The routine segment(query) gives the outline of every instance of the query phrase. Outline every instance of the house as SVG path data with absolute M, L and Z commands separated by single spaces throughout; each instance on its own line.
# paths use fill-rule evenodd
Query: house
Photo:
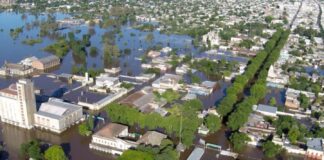
M 46 70 L 52 68 L 53 68 L 60 65 L 60 58 L 54 55 L 53 55 L 46 57 L 32 61 L 32 66 L 34 69 L 41 70 Z
M 163 134 L 159 133 L 155 131 L 149 131 L 147 132 L 143 135 L 138 138 L 135 135 L 128 132 L 128 128 L 127 126 L 115 123 L 110 123 L 104 127 L 97 132 L 92 136 L 92 140 L 90 144 L 89 145 L 90 149 L 92 149 L 108 153 L 120 155 L 125 151 L 131 148 L 135 148 L 140 144 L 150 145 L 155 146 L 159 146 L 161 143 L 163 139 L 167 138 L 167 136 Z
M 208 34 L 202 36 L 202 40 L 205 45 L 208 45 L 209 42 L 211 46 L 216 46 L 220 45 L 220 40 L 221 40 L 216 31 L 211 31 L 207 33 Z
M 151 58 L 155 58 L 160 56 L 162 54 L 160 52 L 151 50 L 151 51 L 148 52 L 147 56 Z
M 35 126 L 44 129 L 52 131 L 52 132 L 61 133 L 74 124 L 75 124 L 83 120 L 83 118 L 82 107 L 77 105 L 68 103 L 63 101 L 64 100 L 54 98 L 50 98 L 48 102 L 42 103 L 38 112 L 34 114 L 35 124 Z
M 154 131 L 147 131 L 137 142 L 137 143 L 142 144 L 154 146 L 160 146 L 162 141 L 162 140 L 167 138 L 167 135 Z
M 165 47 L 161 49 L 161 52 L 166 53 L 168 53 L 172 51 L 172 48 L 168 47 Z
M 323 153 L 324 155 L 323 150 L 323 139 L 319 138 L 314 138 L 307 140 L 307 142 L 306 159 L 321 160 L 323 160 L 324 158 Z
M 161 116 L 165 116 L 167 112 L 168 111 L 162 112 L 161 111 L 162 107 L 167 103 L 164 99 L 157 100 L 153 92 L 153 88 L 148 86 L 146 87 L 145 87 L 141 90 L 134 93 L 122 100 L 120 103 L 123 104 L 133 107 L 137 108 L 139 110 L 144 113 L 149 113 L 153 112 L 162 113 Z
M 97 77 L 96 78 L 96 86 L 103 88 L 109 88 L 115 86 L 120 83 L 119 80 L 119 78 L 117 77 L 112 77 L 107 74 L 101 74 Z
M 268 72 L 267 81 L 272 86 L 280 87 L 282 88 L 287 84 L 289 80 L 289 76 L 287 75 L 283 75 L 282 73 L 282 69 L 281 71 L 280 67 L 275 66 L 271 65 Z
M 205 135 L 207 135 L 209 133 L 209 129 L 204 125 L 202 124 L 198 129 L 198 134 Z
M 300 103 L 298 99 L 301 93 L 302 94 L 303 94 L 310 99 L 311 103 L 314 99 L 315 100 L 316 97 L 314 93 L 310 92 L 297 90 L 289 88 L 288 88 L 286 92 L 286 97 L 285 106 L 291 109 L 298 109 L 300 107 Z
M 0 75 L 5 76 L 26 76 L 31 75 L 34 71 L 32 67 L 30 66 L 24 65 L 22 64 L 8 63 L 5 61 L 5 63 L 1 69 L 0 67 Z
M 164 75 L 153 82 L 152 85 L 153 88 L 159 91 L 164 91 L 168 89 L 171 89 L 176 90 L 180 89 L 181 85 L 180 87 L 179 81 L 183 78 L 181 76 L 172 74 L 166 74 Z
M 277 107 L 270 106 L 268 105 L 261 104 L 257 105 L 257 107 L 255 111 L 261 114 L 266 116 L 277 117 Z
M 24 59 L 19 62 L 19 64 L 25 65 L 28 66 L 32 66 L 32 62 L 36 60 L 38 60 L 38 58 L 34 56 L 30 57 Z
M 187 89 L 189 94 L 203 95 L 205 96 L 210 95 L 213 91 L 216 85 L 216 82 L 209 81 L 205 81 L 203 82 L 199 85 L 188 85 L 188 88 Z
M 274 133 L 275 133 L 275 128 L 268 122 L 264 120 L 263 115 L 254 114 L 250 114 L 248 120 L 243 127 L 240 128 L 240 132 L 246 133 L 250 138 L 251 139 L 251 143 L 250 141 L 249 144 L 254 145 L 258 145 L 258 142 L 268 136 Z
M 113 154 L 121 155 L 124 151 L 129 149 L 130 148 L 135 148 L 138 144 L 135 142 L 128 140 L 127 138 L 129 134 L 128 131 L 128 127 L 124 125 L 114 123 L 110 123 L 101 129 L 92 136 L 92 139 L 90 144 L 89 145 L 90 149 L 92 149 L 96 150 Z

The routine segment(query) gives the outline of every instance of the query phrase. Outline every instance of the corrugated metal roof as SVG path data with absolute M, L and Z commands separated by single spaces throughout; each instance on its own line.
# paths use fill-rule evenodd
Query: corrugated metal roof
M 257 108 L 258 111 L 267 112 L 271 113 L 276 114 L 277 110 L 277 108 L 272 106 L 267 105 L 259 104 Z
M 200 160 L 204 153 L 204 149 L 196 147 L 187 159 L 188 160 Z

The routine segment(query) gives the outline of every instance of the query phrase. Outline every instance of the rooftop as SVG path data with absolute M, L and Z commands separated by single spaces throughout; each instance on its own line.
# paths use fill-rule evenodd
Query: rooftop
M 52 55 L 39 59 L 39 61 L 45 64 L 47 63 L 51 63 L 49 62 L 60 60 L 57 56 L 53 55 Z
M 145 133 L 137 142 L 141 144 L 142 143 L 147 144 L 145 145 L 151 144 L 149 145 L 155 146 L 157 145 L 158 146 L 160 145 L 162 140 L 168 137 L 164 134 L 154 131 L 149 131 Z
M 323 147 L 322 140 L 321 138 L 313 138 L 307 141 L 307 145 L 308 149 L 311 149 L 319 151 L 323 151 Z
M 261 104 L 260 103 L 257 107 L 257 111 L 266 112 L 267 112 L 271 113 L 276 114 L 277 110 L 277 108 L 272 106 Z
M 111 138 L 118 137 L 122 131 L 126 130 L 127 129 L 129 128 L 127 126 L 115 123 L 110 123 L 104 127 L 97 132 L 96 131 L 95 135 L 107 138 Z
M 59 119 L 63 117 L 67 114 L 75 111 L 80 109 L 81 107 L 77 105 L 68 103 L 63 101 L 64 100 L 54 98 L 50 98 L 48 102 L 42 103 L 39 110 L 37 114 L 43 115 L 45 116 L 49 116 L 53 118 Z

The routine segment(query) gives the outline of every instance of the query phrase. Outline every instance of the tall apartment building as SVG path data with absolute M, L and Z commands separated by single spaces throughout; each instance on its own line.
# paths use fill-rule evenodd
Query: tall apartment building
M 36 104 L 34 90 L 34 85 L 32 81 L 27 79 L 22 79 L 17 82 L 18 83 L 12 84 L 7 88 L 0 90 L 0 115 L 1 121 L 7 123 L 18 126 L 24 128 L 30 129 L 33 128 L 34 124 L 34 113 L 36 113 Z

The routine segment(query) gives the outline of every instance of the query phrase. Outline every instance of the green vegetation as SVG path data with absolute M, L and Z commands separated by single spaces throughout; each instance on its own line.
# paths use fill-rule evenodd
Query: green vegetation
M 264 52 L 267 53 L 263 59 L 263 60 L 256 62 L 255 61 L 258 56 L 253 59 L 254 62 L 257 63 L 258 68 L 255 68 L 254 74 L 247 79 L 252 80 L 256 75 L 256 80 L 254 84 L 250 87 L 250 96 L 244 98 L 244 100 L 236 105 L 236 107 L 230 115 L 228 119 L 227 125 L 233 130 L 237 130 L 247 122 L 249 116 L 252 111 L 252 106 L 265 97 L 267 92 L 266 81 L 268 71 L 271 65 L 279 58 L 280 52 L 287 40 L 289 35 L 289 31 L 278 30 L 270 40 L 266 43 L 265 49 L 272 52 Z M 251 62 L 243 76 L 247 74 L 253 62 Z M 268 46 L 272 44 L 274 46 Z M 243 90 L 239 91 L 242 92 Z
M 269 102 L 270 105 L 272 106 L 276 106 L 277 104 L 277 102 L 275 98 L 273 97 L 272 97 Z
M 92 68 L 88 69 L 87 73 L 88 71 L 89 76 L 94 78 L 98 76 L 102 73 L 104 73 L 104 69 L 97 69 Z M 83 72 L 82 74 L 84 74 Z
M 232 39 L 231 38 L 235 36 L 237 34 L 235 30 L 233 28 L 229 28 L 228 27 L 224 28 L 221 32 L 220 30 L 219 35 L 220 36 L 222 40 L 228 41 Z
M 172 114 L 166 117 L 163 117 L 156 113 L 145 114 L 140 112 L 136 109 L 124 105 L 113 103 L 107 106 L 107 113 L 113 122 L 116 122 L 124 124 L 131 125 L 138 124 L 141 128 L 145 128 L 152 130 L 157 128 L 161 128 L 165 129 L 165 133 L 170 134 L 168 135 L 174 134 L 178 137 L 181 131 L 181 139 L 183 144 L 188 147 L 192 145 L 195 133 L 197 129 L 201 124 L 201 120 L 197 116 L 197 111 L 200 111 L 202 107 L 202 103 L 198 100 L 191 100 L 186 102 L 183 104 L 178 104 L 171 107 L 177 107 L 178 114 Z M 182 129 L 180 132 L 180 123 L 182 119 Z
M 80 135 L 85 136 L 90 136 L 92 134 L 94 127 L 94 120 L 93 115 L 90 114 L 88 120 L 85 122 L 81 123 L 78 127 L 78 131 Z
M 298 122 L 297 120 L 292 117 L 288 116 L 280 116 L 274 123 L 275 128 L 276 126 L 276 131 L 277 135 L 281 136 L 284 134 L 286 135 L 290 142 L 294 144 L 295 143 L 298 141 L 304 141 L 304 137 L 308 134 L 308 131 L 306 127 Z
M 265 22 L 269 24 L 270 23 L 272 22 L 273 18 L 272 16 L 266 16 L 265 18 Z
M 155 94 L 158 99 L 162 98 L 166 100 L 168 103 L 172 103 L 174 101 L 179 99 L 180 98 L 180 94 L 178 92 L 171 89 L 167 89 L 166 91 L 161 94 L 157 93 L 159 92 L 154 92 Z
M 22 34 L 23 30 L 23 27 L 17 27 L 19 28 L 11 29 L 10 30 L 10 35 L 13 39 L 17 39 L 21 32 Z
M 307 29 L 303 27 L 300 26 L 296 26 L 298 27 L 294 30 L 294 34 L 299 34 L 300 36 L 304 36 L 310 39 L 314 39 L 312 38 L 319 36 L 319 34 L 317 30 L 310 28 Z
M 204 120 L 204 125 L 209 129 L 210 133 L 214 133 L 220 129 L 222 124 L 221 125 L 221 121 L 220 117 L 219 117 L 215 115 L 209 114 Z
M 68 160 L 68 159 L 65 154 L 61 146 L 57 145 L 52 145 L 52 146 L 48 148 L 45 152 L 44 156 L 46 160 Z
M 307 109 L 309 107 L 310 103 L 310 99 L 304 94 L 300 94 L 299 98 L 300 104 L 301 107 L 305 109 Z
M 44 48 L 44 50 L 51 53 L 56 55 L 57 56 L 61 58 L 65 56 L 69 51 L 69 47 L 68 42 L 64 39 L 59 39 L 57 42 Z
M 271 141 L 267 141 L 262 144 L 262 149 L 264 153 L 267 158 L 272 158 L 279 154 L 281 151 L 281 146 L 275 144 Z
M 155 28 L 153 24 L 145 23 L 141 25 L 134 28 L 141 30 L 142 31 L 147 31 L 152 32 L 154 29 Z
M 91 129 L 90 131 L 90 126 L 86 123 L 81 123 L 78 127 L 78 131 L 80 135 L 85 136 L 90 136 L 92 133 Z
M 87 71 L 85 66 L 83 65 L 79 66 L 75 65 L 72 65 L 71 69 L 71 73 L 74 74 L 78 75 L 82 75 Z
M 36 38 L 38 39 L 26 39 L 23 41 L 21 42 L 24 44 L 26 44 L 32 46 L 35 44 L 41 43 L 44 41 L 40 38 Z
M 41 160 L 43 159 L 43 155 L 42 155 L 39 141 L 35 140 L 32 140 L 32 141 L 25 143 L 24 143 L 20 145 L 20 149 L 19 154 L 23 159 L 30 158 L 37 160 Z
M 318 94 L 320 91 L 321 93 L 321 86 L 320 82 L 316 82 L 314 83 L 307 78 L 302 76 L 303 77 L 297 78 L 292 77 L 290 78 L 289 87 L 294 89 L 308 91 Z
M 217 61 L 219 62 L 212 61 L 208 59 L 204 59 L 200 60 L 196 60 L 191 64 L 191 68 L 197 69 L 198 70 L 204 73 L 208 78 L 213 79 L 219 79 L 227 72 L 231 72 L 235 71 L 237 62 L 232 61 L 230 62 L 226 62 L 225 60 Z
M 160 75 L 161 71 L 159 68 L 149 68 L 145 70 L 144 73 L 149 74 L 153 74 Z
M 91 48 L 90 46 L 90 56 L 92 57 L 96 57 L 98 54 L 98 49 L 96 47 L 92 46 Z
M 223 117 L 227 117 L 227 124 L 232 130 L 236 130 L 243 125 L 248 119 L 249 114 L 252 112 L 252 106 L 255 104 L 266 95 L 266 79 L 269 67 L 276 61 L 279 56 L 281 48 L 283 47 L 289 35 L 289 31 L 278 30 L 265 45 L 264 50 L 259 52 L 256 57 L 250 60 L 250 62 L 245 72 L 241 75 L 236 77 L 232 86 L 228 87 L 226 91 L 226 95 L 221 101 L 218 108 L 218 113 Z M 247 97 L 240 103 L 236 104 L 239 101 L 238 96 L 239 94 L 243 93 L 244 88 L 247 84 L 255 78 L 257 78 L 257 80 L 250 90 L 251 95 Z M 231 115 L 228 117 L 229 113 Z
M 239 46 L 244 48 L 249 49 L 255 44 L 253 41 L 248 39 L 249 40 L 244 40 L 239 43 Z
M 142 153 L 145 155 L 148 155 L 146 154 L 153 156 L 153 159 L 156 160 L 177 160 L 179 159 L 179 155 L 178 154 L 172 141 L 171 141 L 167 139 L 162 140 L 162 141 L 160 146 L 154 146 L 146 145 L 142 144 L 137 147 L 135 152 Z M 132 159 L 133 159 L 133 157 L 129 157 Z M 143 157 L 141 160 L 144 159 Z
M 131 83 L 122 82 L 120 86 L 121 87 L 126 89 L 130 89 L 134 87 L 135 86 Z
M 232 144 L 235 151 L 241 151 L 250 139 L 246 134 L 237 132 L 234 132 L 230 137 L 230 139 L 229 139 Z
M 135 150 L 128 150 L 124 152 L 123 153 L 120 157 L 119 156 L 117 160 L 154 160 L 153 155 L 149 153 Z

